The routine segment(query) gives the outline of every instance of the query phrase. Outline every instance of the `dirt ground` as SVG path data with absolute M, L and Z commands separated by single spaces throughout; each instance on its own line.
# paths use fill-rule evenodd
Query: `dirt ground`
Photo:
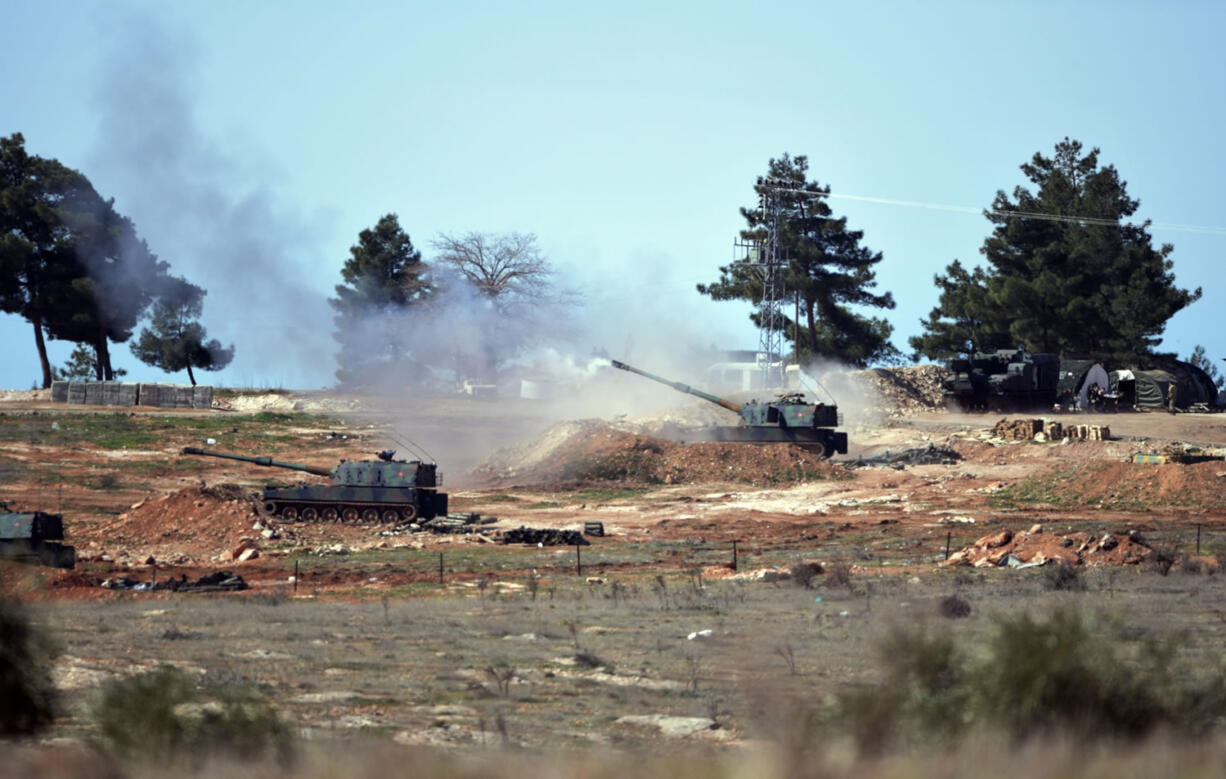
M 224 670 L 268 687 L 312 737 L 340 731 L 413 744 L 464 746 L 500 737 L 493 717 L 512 720 L 512 741 L 525 746 L 644 745 L 671 739 L 653 726 L 615 724 L 613 715 L 662 714 L 711 719 L 710 732 L 682 740 L 721 745 L 754 743 L 779 713 L 761 698 L 768 686 L 796 684 L 814 699 L 870 672 L 861 661 L 888 620 L 924 611 L 954 587 L 969 592 L 979 611 L 1015 602 L 1019 593 L 1047 602 L 1040 571 L 1062 562 L 1084 570 L 1094 595 L 1152 620 L 1175 619 L 1204 627 L 1207 642 L 1223 630 L 1205 605 L 1220 595 L 1217 554 L 1226 551 L 1226 461 L 1211 458 L 1226 447 L 1226 416 L 1132 413 L 1058 418 L 1065 423 L 1109 425 L 1110 441 L 1006 442 L 990 437 L 997 416 L 953 415 L 936 409 L 931 375 L 910 382 L 890 379 L 880 413 L 848 415 L 849 452 L 824 461 L 797 447 L 678 442 L 676 422 L 707 418 L 708 408 L 679 404 L 662 411 L 673 439 L 650 416 L 558 419 L 557 408 L 457 397 L 412 399 L 414 440 L 430 451 L 481 451 L 458 468 L 439 456 L 452 511 L 496 518 L 466 534 L 359 524 L 268 524 L 253 509 L 264 484 L 328 483 L 323 477 L 180 453 L 189 444 L 330 468 L 342 459 L 366 459 L 404 436 L 401 410 L 381 411 L 376 400 L 309 393 L 242 393 L 203 411 L 65 407 L 28 392 L 0 395 L 0 497 L 16 509 L 60 511 L 80 562 L 72 572 L 5 564 L 4 585 L 35 603 L 66 644 L 56 678 L 77 704 L 58 732 L 73 737 L 88 732 L 85 698 L 105 680 L 166 661 L 206 673 Z M 501 533 L 520 527 L 579 530 L 595 521 L 605 530 L 582 548 L 501 544 Z M 193 595 L 152 589 L 156 583 L 220 572 L 239 574 L 250 590 Z M 1198 448 L 1196 463 L 1133 464 L 1132 453 L 1164 450 L 1176 443 Z M 800 560 L 823 567 L 817 591 L 778 584 Z M 500 661 L 520 670 L 508 690 L 487 669 Z M 799 683 L 780 673 L 788 656 L 801 667 Z M 1153 572 L 1164 567 L 1190 573 L 1176 583 Z M 573 657 L 590 652 L 605 659 L 576 667 Z M 687 635 L 713 629 L 713 642 Z
M 989 432 L 999 417 L 935 412 L 934 381 L 925 373 L 919 389 L 895 390 L 875 420 L 849 427 L 850 453 L 822 461 L 796 446 L 683 443 L 638 432 L 648 421 L 586 419 L 549 424 L 541 409 L 451 397 L 413 400 L 421 416 L 432 416 L 449 433 L 507 439 L 516 428 L 540 430 L 501 448 L 489 446 L 485 459 L 457 474 L 441 463 L 453 510 L 498 517 L 478 535 L 441 535 L 360 525 L 281 525 L 270 539 L 252 507 L 263 484 L 328 483 L 326 478 L 218 459 L 183 456 L 181 446 L 201 444 L 328 468 L 343 459 L 368 459 L 387 444 L 388 422 L 372 411 L 373 399 L 279 392 L 222 397 L 213 411 L 58 407 L 34 392 L 9 392 L 0 399 L 0 470 L 7 471 L 2 496 L 16 509 L 61 511 L 83 566 L 52 581 L 54 598 L 95 593 L 90 580 L 135 573 L 147 577 L 192 575 L 229 563 L 253 581 L 284 580 L 289 561 L 307 554 L 404 549 L 419 552 L 477 544 L 517 526 L 581 529 L 584 522 L 601 521 L 607 535 L 597 543 L 605 550 L 633 545 L 645 539 L 744 545 L 773 552 L 851 554 L 879 564 L 924 566 L 947 544 L 960 549 L 1000 524 L 1030 527 L 1034 522 L 1143 528 L 1168 545 L 1198 528 L 1203 542 L 1226 528 L 1226 461 L 1185 464 L 1134 464 L 1132 452 L 1159 450 L 1175 441 L 1206 448 L 1226 447 L 1226 416 L 1147 413 L 1059 416 L 1065 423 L 1109 425 L 1113 440 L 1040 443 L 993 441 Z M 892 455 L 929 447 L 954 453 L 950 464 L 881 463 Z M 695 400 L 694 411 L 668 409 L 669 418 L 704 416 L 707 404 Z M 257 554 L 241 563 L 231 559 L 249 547 Z M 515 417 L 532 419 L 534 427 L 507 423 Z M 896 554 L 910 544 L 925 554 Z

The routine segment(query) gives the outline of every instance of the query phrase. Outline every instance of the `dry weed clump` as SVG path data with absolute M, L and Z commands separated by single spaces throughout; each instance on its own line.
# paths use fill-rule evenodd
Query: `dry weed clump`
M 847 589 L 850 592 L 854 591 L 855 586 L 852 578 L 852 563 L 841 560 L 831 563 L 826 570 L 826 577 L 825 582 L 828 587 L 839 587 Z

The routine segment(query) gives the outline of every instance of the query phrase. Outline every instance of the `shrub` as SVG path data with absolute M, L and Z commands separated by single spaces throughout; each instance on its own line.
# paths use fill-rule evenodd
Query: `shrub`
M 572 655 L 576 665 L 584 667 L 589 669 L 604 668 L 612 670 L 614 665 L 590 650 L 581 650 Z
M 1162 576 L 1167 576 L 1177 560 L 1177 556 L 1173 550 L 1169 548 L 1155 546 L 1148 558 L 1149 565 L 1158 573 Z
M 1056 609 L 1046 620 L 1038 620 L 1025 613 L 1000 617 L 986 647 L 990 660 L 973 674 L 982 715 L 1020 739 L 1037 733 L 1073 730 L 1111 736 L 1139 736 L 1169 717 L 1158 697 L 1162 691 L 1155 676 L 1165 676 L 1165 662 L 1154 665 L 1145 662 L 1146 658 L 1130 668 L 1117 654 L 1116 644 L 1104 636 L 1094 635 L 1076 609 Z
M 851 564 L 845 561 L 840 561 L 830 564 L 826 577 L 826 582 L 827 586 L 834 587 L 836 586 L 843 587 L 850 591 L 854 591 L 854 586 L 851 575 L 852 571 Z
M 1181 559 L 1179 564 L 1180 568 L 1185 574 L 1198 575 L 1206 572 L 1207 566 L 1199 558 L 1185 556 Z
M 795 563 L 789 569 L 791 581 L 797 585 L 808 589 L 814 586 L 816 581 L 817 577 L 823 573 L 823 566 L 817 562 L 804 561 Z
M 53 643 L 45 633 L 30 622 L 28 614 L 19 603 L 0 596 L 0 736 L 8 737 L 32 735 L 46 728 L 54 719 L 57 701 L 56 690 L 50 676 L 52 662 L 57 653 Z
M 1086 585 L 1081 576 L 1080 568 L 1067 564 L 1058 564 L 1046 567 L 1044 576 L 1047 589 L 1055 591 L 1086 591 Z
M 969 616 L 972 612 L 972 606 L 966 599 L 955 593 L 942 598 L 939 604 L 939 610 L 941 615 L 948 618 L 964 618 Z
M 862 752 L 877 755 L 895 743 L 948 737 L 958 732 L 963 723 L 962 715 L 966 710 L 965 660 L 950 634 L 931 633 L 921 624 L 911 627 L 894 627 L 885 636 L 877 646 L 885 677 L 880 685 L 858 687 L 838 694 L 835 709 L 827 713 L 825 723 L 848 730 Z
M 990 728 L 1020 741 L 1036 736 L 1136 738 L 1161 730 L 1194 738 L 1214 727 L 1226 714 L 1226 675 L 1176 661 L 1180 636 L 1158 639 L 1147 632 L 1128 631 L 1088 621 L 1075 609 L 1061 607 L 1042 619 L 1025 613 L 995 617 L 991 633 L 963 650 L 950 631 L 933 634 L 922 625 L 891 630 L 880 643 L 882 682 L 839 693 L 834 706 L 814 717 L 817 724 L 847 730 L 864 753 L 878 753 L 893 745 L 925 740 L 949 742 L 974 728 Z
M 105 746 L 119 759 L 151 763 L 196 766 L 212 755 L 247 760 L 274 759 L 285 765 L 292 760 L 294 749 L 293 737 L 289 727 L 267 702 L 247 690 L 235 689 L 200 690 L 184 672 L 172 667 L 164 666 L 153 671 L 113 681 L 104 686 L 92 712 Z

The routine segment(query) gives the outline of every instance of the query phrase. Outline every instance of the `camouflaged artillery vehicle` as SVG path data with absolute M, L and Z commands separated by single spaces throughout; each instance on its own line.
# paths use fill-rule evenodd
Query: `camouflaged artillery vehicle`
M 6 503 L 0 501 L 0 557 L 8 558 L 68 569 L 75 568 L 75 547 L 60 543 L 63 539 L 63 523 L 61 515 L 42 512 L 12 512 Z
M 448 495 L 437 490 L 440 480 L 433 462 L 395 460 L 395 450 L 379 451 L 377 461 L 342 461 L 331 469 L 277 461 L 267 457 L 253 457 L 184 446 L 183 454 L 225 458 L 267 467 L 276 467 L 330 477 L 332 485 L 318 485 L 302 482 L 294 486 L 265 486 L 259 506 L 260 514 L 282 522 L 340 521 L 345 522 L 392 523 L 427 520 L 448 514 Z
M 1058 355 L 1047 353 L 1031 353 L 1020 347 L 992 352 L 975 352 L 967 359 L 955 359 L 948 363 L 949 376 L 943 381 L 942 392 L 949 410 L 978 411 L 1004 411 L 1043 408 L 1050 408 L 1057 398 L 1060 367 Z
M 806 401 L 802 393 L 784 393 L 772 402 L 751 401 L 740 403 L 698 390 L 684 383 L 671 381 L 638 369 L 613 359 L 612 366 L 644 377 L 669 386 L 678 391 L 699 397 L 738 414 L 744 422 L 742 426 L 712 428 L 703 435 L 706 440 L 754 444 L 789 443 L 804 447 L 821 457 L 847 452 L 847 434 L 833 429 L 839 424 L 838 411 L 836 404 L 811 403 Z

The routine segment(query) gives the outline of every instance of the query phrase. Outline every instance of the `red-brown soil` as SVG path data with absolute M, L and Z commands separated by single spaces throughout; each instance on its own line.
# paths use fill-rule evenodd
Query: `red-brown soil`
M 849 427 L 854 456 L 823 461 L 797 446 L 678 442 L 617 430 L 598 420 L 564 423 L 489 457 L 469 483 L 485 480 L 485 486 L 468 490 L 449 488 L 453 510 L 478 512 L 501 519 L 490 530 L 520 526 L 577 528 L 590 519 L 603 522 L 610 535 L 595 542 L 606 549 L 652 542 L 743 543 L 750 552 L 847 553 L 893 556 L 902 567 L 929 566 L 950 534 L 956 549 L 983 535 L 987 524 L 1020 533 L 1039 520 L 1050 532 L 1008 548 L 1016 556 L 1042 554 L 1056 561 L 1069 552 L 1061 537 L 1082 532 L 1071 524 L 1092 523 L 1086 537 L 1101 538 L 1102 528 L 1152 530 L 1226 527 L 1226 463 L 1218 461 L 1184 465 L 1145 465 L 1126 462 L 1133 451 L 1155 449 L 1172 441 L 1226 442 L 1226 425 L 1217 415 L 1120 414 L 1108 420 L 1118 440 L 1004 444 L 986 439 L 997 418 L 927 413 L 907 415 L 908 405 L 882 425 Z M 280 537 L 269 540 L 253 527 L 257 517 L 246 497 L 269 480 L 296 481 L 297 475 L 204 458 L 187 463 L 177 456 L 179 446 L 200 441 L 184 433 L 161 442 L 157 451 L 106 450 L 89 444 L 61 447 L 25 439 L 0 444 L 0 456 L 23 466 L 54 461 L 62 483 L 31 479 L 9 481 L 3 495 L 22 509 L 63 507 L 70 542 L 78 548 L 82 570 L 47 575 L 57 597 L 66 597 L 106 575 L 177 576 L 228 568 L 255 582 L 287 582 L 289 554 L 404 547 L 428 549 L 480 543 L 472 537 L 422 533 L 383 536 L 381 526 L 275 526 Z M 325 466 L 372 448 L 369 416 L 349 423 L 331 418 L 317 430 L 309 428 L 258 441 L 260 454 Z M 351 587 L 375 576 L 383 587 L 430 574 L 369 568 L 340 556 L 312 567 L 313 587 Z M 853 459 L 929 445 L 954 448 L 963 458 L 951 465 L 855 468 Z M 473 435 L 507 414 L 503 405 L 447 400 L 446 433 Z M 118 463 L 146 465 L 140 480 L 121 470 L 119 487 L 104 488 L 103 477 Z M 229 560 L 229 554 L 246 545 L 259 549 L 259 557 L 241 562 Z M 1129 544 L 1119 543 L 1120 552 L 1083 562 L 1123 563 Z M 669 553 L 640 567 L 681 565 Z M 338 424 L 350 438 L 336 441 L 327 433 Z M 325 478 L 303 475 L 306 482 L 325 483 Z M 471 429 L 455 428 L 468 417 Z
M 730 482 L 757 486 L 830 477 L 847 473 L 842 466 L 822 459 L 806 449 L 788 444 L 756 445 L 709 442 L 681 443 L 650 436 L 618 431 L 603 425 L 589 424 L 576 427 L 563 425 L 547 431 L 541 440 L 548 451 L 533 451 L 531 446 L 509 451 L 484 466 L 481 471 L 492 485 L 511 483 L 588 485 L 602 483 L 616 483 L 627 486 Z

